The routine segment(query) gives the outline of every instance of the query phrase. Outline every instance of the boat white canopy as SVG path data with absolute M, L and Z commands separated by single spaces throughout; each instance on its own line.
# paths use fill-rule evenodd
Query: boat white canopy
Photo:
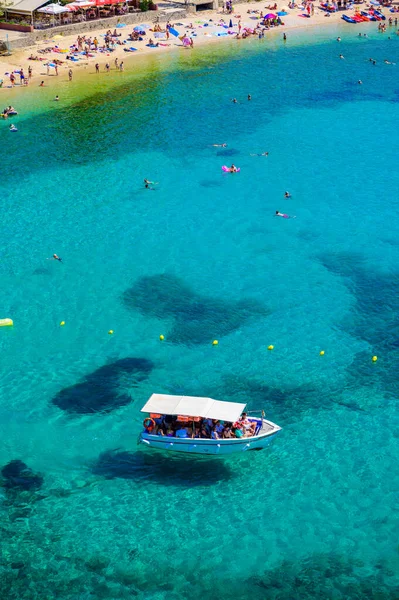
M 141 412 L 152 413 L 156 413 L 166 415 L 179 415 L 191 417 L 199 417 L 234 422 L 238 420 L 245 408 L 246 404 L 214 400 L 214 399 L 203 397 L 196 397 L 175 395 L 153 394 L 141 410 Z

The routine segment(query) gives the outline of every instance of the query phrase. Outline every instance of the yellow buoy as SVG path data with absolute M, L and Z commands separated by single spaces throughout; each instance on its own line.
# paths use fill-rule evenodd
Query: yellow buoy
M 12 326 L 13 324 L 13 320 L 8 318 L 4 318 L 6 319 L 0 319 L 0 327 L 3 326 Z
M 64 326 L 65 325 L 65 321 L 61 321 L 60 324 L 60 326 Z
M 108 333 L 110 335 L 111 335 L 115 332 L 113 330 L 109 330 Z
M 377 356 L 373 356 L 372 359 L 373 362 L 375 362 L 379 359 L 378 358 Z
M 217 346 L 219 342 L 217 341 L 219 340 L 213 340 L 212 345 L 216 346 L 216 344 Z
M 323 349 L 321 352 L 320 350 L 320 356 L 324 356 L 325 352 Z
M 163 337 L 165 336 L 161 334 L 159 337 L 159 338 L 162 342 L 165 338 Z
M 268 350 L 273 350 L 274 348 L 274 346 L 273 345 L 269 345 L 268 348 Z

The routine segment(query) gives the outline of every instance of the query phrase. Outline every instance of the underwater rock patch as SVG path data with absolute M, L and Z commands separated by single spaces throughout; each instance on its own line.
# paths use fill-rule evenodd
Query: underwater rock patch
M 236 330 L 245 324 L 249 319 L 269 315 L 269 311 L 257 301 L 246 299 L 236 302 L 205 296 L 194 291 L 179 278 L 170 274 L 158 274 L 160 275 L 145 276 L 138 279 L 133 286 L 125 291 L 122 298 L 123 302 L 128 309 L 137 310 L 146 316 L 162 319 L 171 319 L 175 322 L 173 328 L 168 337 L 169 342 L 184 344 L 201 344 L 210 342 L 214 338 L 226 335 Z
M 52 403 L 66 412 L 79 414 L 106 413 L 130 403 L 133 399 L 130 393 L 122 392 L 122 384 L 126 388 L 135 388 L 143 381 L 147 379 L 155 365 L 149 359 L 132 357 L 119 360 L 101 367 L 83 378 L 82 382 L 63 389 L 53 398 Z
M 1 469 L 1 474 L 4 488 L 25 491 L 33 491 L 41 488 L 43 484 L 43 478 L 40 474 L 36 473 L 21 460 L 16 459 L 11 461 Z

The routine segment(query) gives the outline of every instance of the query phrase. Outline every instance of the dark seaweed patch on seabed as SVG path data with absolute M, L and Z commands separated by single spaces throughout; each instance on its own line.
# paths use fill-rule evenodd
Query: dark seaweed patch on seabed
M 271 313 L 257 301 L 246 299 L 236 302 L 221 299 L 202 295 L 194 291 L 179 278 L 169 274 L 160 274 L 138 278 L 134 285 L 123 293 L 123 302 L 128 309 L 137 310 L 147 316 L 162 319 L 171 319 L 175 322 L 173 328 L 168 337 L 169 341 L 188 345 L 207 343 L 216 337 L 221 337 L 238 329 L 250 319 L 256 317 L 266 316 Z
M 341 328 L 351 335 L 368 342 L 372 347 L 373 353 L 383 356 L 383 363 L 370 364 L 370 357 L 366 352 L 362 352 L 357 355 L 349 371 L 349 378 L 355 386 L 359 384 L 359 377 L 364 385 L 379 384 L 385 391 L 399 393 L 399 272 L 389 273 L 383 273 L 366 265 L 362 256 L 355 253 L 326 253 L 319 257 L 322 264 L 330 271 L 343 277 L 345 283 L 354 296 L 356 302 L 354 308 L 341 324 Z
M 22 461 L 17 459 L 11 461 L 1 469 L 1 474 L 3 481 L 3 487 L 10 489 L 24 491 L 31 491 L 36 490 L 42 487 L 43 481 L 43 476 L 35 472 Z
M 122 385 L 121 378 L 126 375 L 125 387 L 131 388 L 137 386 L 148 377 L 154 366 L 152 362 L 144 358 L 128 357 L 103 366 L 83 378 L 82 382 L 63 389 L 53 398 L 52 402 L 61 409 L 69 413 L 84 414 L 89 414 L 102 412 L 107 413 L 115 409 L 129 404 L 133 399 L 130 393 L 126 393 L 121 390 Z

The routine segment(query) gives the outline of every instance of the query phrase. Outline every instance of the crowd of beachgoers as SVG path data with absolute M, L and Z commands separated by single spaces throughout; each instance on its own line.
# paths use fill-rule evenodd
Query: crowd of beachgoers
M 4 67 L 0 73 L 0 87 L 26 87 L 34 78 L 41 77 L 37 84 L 43 87 L 48 85 L 52 76 L 66 75 L 71 82 L 79 66 L 82 72 L 93 63 L 95 73 L 125 70 L 125 58 L 133 55 L 161 51 L 180 46 L 189 49 L 204 42 L 225 39 L 243 40 L 250 38 L 262 40 L 272 31 L 283 28 L 283 40 L 287 41 L 287 30 L 295 27 L 320 23 L 341 18 L 338 2 L 328 1 L 317 7 L 313 1 L 304 0 L 302 4 L 291 0 L 285 5 L 278 7 L 277 3 L 270 3 L 262 7 L 258 4 L 238 5 L 234 7 L 231 0 L 227 0 L 220 13 L 212 12 L 202 15 L 200 19 L 186 19 L 173 23 L 167 21 L 163 26 L 159 23 L 136 25 L 126 32 L 127 26 L 121 23 L 112 31 L 95 31 L 91 35 L 57 36 L 57 40 L 47 40 L 23 52 L 21 57 L 15 54 L 15 58 L 0 57 L 0 66 Z M 387 14 L 384 22 L 379 24 L 378 30 L 383 33 L 393 26 L 397 27 L 397 16 Z M 399 8 L 386 3 L 391 13 L 397 13 Z M 351 5 L 348 0 L 348 9 L 359 10 L 358 5 Z M 372 10 L 372 5 L 363 4 L 365 9 Z M 331 18 L 324 21 L 326 16 Z
M 152 415 L 144 420 L 144 428 L 146 433 L 162 436 L 182 438 L 226 439 L 233 438 L 251 437 L 255 435 L 258 424 L 258 421 L 249 419 L 247 413 L 244 412 L 238 420 L 234 423 L 219 420 L 196 417 L 191 417 L 171 415 Z

